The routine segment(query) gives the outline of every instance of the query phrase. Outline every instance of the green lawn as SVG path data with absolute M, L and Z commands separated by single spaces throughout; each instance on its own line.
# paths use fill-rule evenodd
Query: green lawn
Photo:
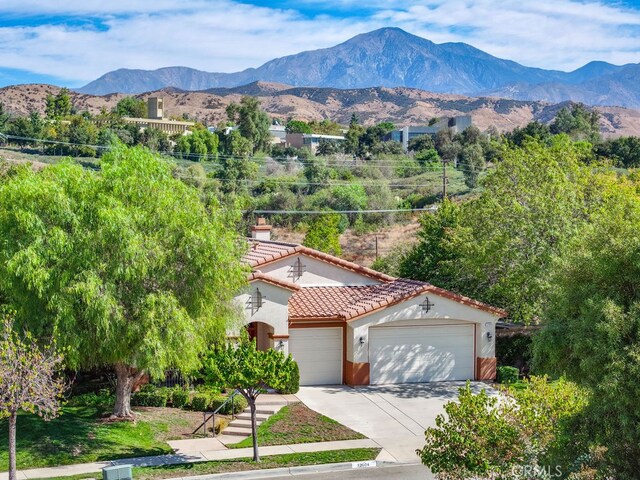
M 224 461 L 216 461 L 166 466 L 133 468 L 133 477 L 137 480 L 155 480 L 159 479 L 230 472 L 288 467 L 334 463 L 363 461 L 375 459 L 381 450 L 373 447 L 364 449 L 353 449 L 268 456 L 263 457 L 261 463 L 255 463 L 248 458 Z M 98 480 L 102 480 L 101 472 L 67 477 L 59 477 L 46 480 L 82 480 L 91 478 Z
M 35 415 L 20 414 L 17 423 L 17 465 L 19 469 L 53 466 L 130 457 L 165 454 L 172 452 L 165 440 L 180 437 L 183 433 L 192 430 L 201 418 L 201 414 L 173 409 L 140 408 L 136 422 L 111 422 L 101 419 L 98 410 L 92 407 L 68 407 L 63 407 L 61 416 L 49 422 L 44 421 Z M 0 471 L 6 471 L 8 467 L 8 425 L 6 421 L 0 421 Z
M 258 437 L 259 445 L 263 446 L 318 442 L 358 439 L 367 438 L 361 434 L 352 430 L 345 426 L 308 408 L 303 403 L 295 403 L 283 408 L 258 427 Z M 243 448 L 252 446 L 252 436 L 240 442 L 228 447 L 232 448 Z

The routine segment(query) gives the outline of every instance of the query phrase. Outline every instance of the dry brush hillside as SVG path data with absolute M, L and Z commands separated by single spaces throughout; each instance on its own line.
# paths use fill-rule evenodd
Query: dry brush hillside
M 400 125 L 414 125 L 423 124 L 434 117 L 470 114 L 475 124 L 483 130 L 493 125 L 501 131 L 506 131 L 534 120 L 550 122 L 563 104 L 552 104 L 543 102 L 510 100 L 486 97 L 476 98 L 447 94 L 438 94 L 410 88 L 386 88 L 382 87 L 344 90 L 331 88 L 292 87 L 278 84 L 258 82 L 241 87 L 194 92 L 190 92 L 168 89 L 136 95 L 144 100 L 150 96 L 162 96 L 165 100 L 165 110 L 170 116 L 179 118 L 185 114 L 208 124 L 215 124 L 226 119 L 225 108 L 230 102 L 238 102 L 244 94 L 259 97 L 265 110 L 273 117 L 283 119 L 293 117 L 304 120 L 332 119 L 346 125 L 354 111 L 366 125 L 388 120 Z M 0 101 L 11 111 L 17 114 L 25 114 L 33 110 L 44 112 L 46 94 L 56 94 L 60 88 L 49 85 L 33 84 L 11 86 L 0 89 Z M 602 115 L 602 132 L 607 136 L 640 135 L 640 111 L 619 107 L 596 107 Z M 96 96 L 72 92 L 72 102 L 78 111 L 86 110 L 97 115 L 102 108 L 110 109 L 125 95 L 119 94 Z

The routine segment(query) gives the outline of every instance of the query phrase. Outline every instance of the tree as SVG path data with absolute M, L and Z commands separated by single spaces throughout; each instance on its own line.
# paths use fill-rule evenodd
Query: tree
M 4 133 L 6 130 L 8 124 L 11 117 L 9 113 L 5 109 L 4 105 L 1 101 L 0 104 L 0 133 Z
M 518 127 L 506 134 L 507 139 L 517 146 L 522 146 L 526 140 L 537 140 L 546 143 L 551 136 L 550 126 L 536 121 L 528 123 L 525 127 Z
M 237 389 L 247 401 L 251 412 L 253 451 L 253 461 L 260 462 L 256 420 L 256 399 L 269 388 L 280 390 L 290 389 L 291 384 L 298 371 L 297 365 L 290 355 L 286 356 L 281 352 L 271 348 L 265 351 L 258 350 L 255 340 L 249 340 L 245 334 L 236 345 L 230 343 L 216 348 L 208 357 L 206 361 L 207 373 L 207 380 L 216 385 L 222 384 L 229 388 Z
M 627 168 L 636 168 L 640 167 L 640 137 L 622 137 L 615 139 L 610 139 L 594 146 L 594 150 L 597 156 L 611 160 L 615 166 Z
M 172 177 L 172 166 L 145 149 L 120 147 L 102 157 L 100 174 L 64 161 L 36 172 L 26 167 L 0 185 L 0 295 L 16 312 L 17 325 L 26 326 L 37 336 L 53 336 L 62 347 L 68 348 L 67 363 L 70 368 L 114 367 L 117 375 L 115 417 L 131 418 L 130 398 L 132 386 L 146 373 L 158 378 L 170 367 L 192 372 L 200 366 L 200 356 L 215 338 L 224 334 L 227 321 L 235 316 L 234 297 L 244 284 L 247 274 L 240 260 L 243 249 L 234 228 L 235 210 L 223 210 L 214 202 L 204 205 L 197 190 Z
M 426 150 L 434 149 L 435 145 L 432 136 L 428 134 L 420 135 L 411 139 L 408 143 L 408 150 L 411 152 L 420 152 Z
M 262 150 L 266 150 L 270 143 L 271 137 L 269 130 L 271 123 L 269 116 L 260 108 L 260 102 L 257 98 L 246 96 L 241 99 L 240 104 L 232 103 L 228 106 L 226 111 L 229 121 L 233 122 L 237 124 L 240 135 L 251 143 L 252 153 Z
M 340 226 L 341 220 L 340 215 L 334 214 L 329 214 L 325 215 L 317 215 L 311 221 L 307 232 L 303 241 L 303 245 L 329 254 L 338 256 L 341 254 L 340 237 Z
M 418 233 L 419 242 L 405 254 L 400 257 L 398 276 L 430 282 L 445 288 L 455 287 L 452 281 L 451 268 L 458 256 L 458 251 L 452 239 L 452 233 L 459 227 L 460 215 L 460 208 L 457 204 L 445 199 L 436 212 L 423 214 L 420 220 L 420 229 Z
M 312 133 L 311 127 L 306 122 L 299 120 L 289 120 L 286 125 L 286 133 L 297 134 L 308 134 Z
M 313 193 L 327 185 L 331 174 L 331 170 L 327 165 L 326 160 L 321 158 L 309 158 L 305 164 L 303 172 L 308 184 L 308 192 Z
M 444 407 L 446 415 L 441 414 L 436 417 L 436 426 L 426 429 L 426 445 L 416 452 L 439 480 L 458 480 L 484 478 L 500 479 L 515 478 L 549 478 L 568 471 L 569 462 L 562 462 L 562 452 L 567 449 L 574 440 L 566 431 L 567 423 L 580 414 L 586 405 L 586 394 L 573 384 L 563 380 L 551 383 L 544 377 L 532 377 L 523 388 L 503 390 L 506 399 L 488 395 L 484 388 L 478 395 L 472 392 L 469 384 L 459 390 L 458 400 L 447 403 Z
M 458 166 L 463 172 L 466 186 L 471 189 L 475 188 L 477 185 L 479 175 L 485 168 L 485 159 L 483 154 L 482 147 L 477 143 L 476 143 L 465 146 L 462 150 Z
M 640 226 L 640 199 L 637 193 L 637 183 L 623 179 L 607 191 L 607 198 L 593 222 L 584 226 L 572 242 L 567 245 L 558 261 L 550 282 L 552 287 L 543 317 L 543 329 L 534 338 L 534 368 L 555 375 L 564 375 L 588 389 L 591 395 L 589 405 L 582 423 L 592 442 L 606 447 L 606 461 L 615 470 L 611 478 L 627 479 L 636 478 L 640 467 L 640 408 L 637 401 L 640 391 L 637 379 L 640 373 L 640 293 L 637 287 L 640 280 L 640 240 L 638 233 Z
M 146 104 L 144 100 L 133 97 L 125 97 L 117 103 L 113 110 L 114 113 L 121 117 L 146 118 L 147 116 L 147 108 Z
M 69 91 L 67 88 L 62 88 L 56 96 L 49 94 L 46 98 L 46 102 L 45 113 L 48 119 L 55 120 L 59 120 L 72 114 L 73 107 L 72 106 Z
M 0 342 L 0 418 L 9 417 L 9 480 L 16 480 L 16 432 L 18 412 L 23 411 L 40 415 L 47 420 L 57 415 L 64 386 L 63 381 L 56 375 L 62 363 L 62 356 L 55 350 L 55 342 L 41 349 L 28 331 L 21 337 L 15 332 L 12 317 L 5 312 L 2 316 L 3 333 Z
M 599 114 L 595 109 L 590 109 L 583 104 L 580 103 L 571 105 L 571 108 L 565 107 L 559 111 L 550 127 L 551 134 L 559 134 L 563 133 L 568 135 L 575 140 L 586 140 L 592 143 L 597 143 L 600 139 Z

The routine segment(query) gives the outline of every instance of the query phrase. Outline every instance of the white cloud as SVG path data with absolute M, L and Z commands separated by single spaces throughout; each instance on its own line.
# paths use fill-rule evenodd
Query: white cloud
M 368 14 L 357 16 L 358 3 L 353 0 L 302 0 L 285 4 L 304 6 L 307 12 L 317 5 L 339 9 L 340 16 L 319 15 L 312 18 L 291 8 L 256 7 L 231 0 L 111 0 L 107 2 L 95 0 L 3 0 L 0 4 L 0 17 L 13 23 L 0 29 L 0 65 L 58 77 L 79 83 L 89 81 L 106 72 L 118 68 L 137 68 L 150 69 L 173 65 L 183 65 L 209 71 L 234 71 L 257 66 L 273 58 L 306 50 L 331 46 L 360 33 L 384 26 L 398 26 L 436 42 L 464 41 L 499 57 L 511 59 L 527 65 L 548 68 L 573 69 L 593 59 L 622 63 L 640 61 L 640 12 L 598 2 L 581 3 L 575 0 L 423 0 L 410 3 L 393 0 L 372 0 L 367 3 Z M 38 25 L 34 19 L 54 17 L 72 17 L 75 21 Z

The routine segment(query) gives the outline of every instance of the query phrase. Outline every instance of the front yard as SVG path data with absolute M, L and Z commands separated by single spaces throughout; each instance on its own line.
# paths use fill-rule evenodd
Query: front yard
M 258 427 L 258 442 L 260 446 L 280 445 L 344 440 L 361 439 L 366 437 L 333 420 L 310 409 L 301 403 L 295 403 L 284 407 Z M 228 445 L 230 448 L 243 448 L 252 446 L 252 436 L 236 444 Z
M 35 415 L 20 414 L 17 423 L 17 465 L 19 469 L 54 466 L 131 457 L 166 454 L 172 451 L 165 441 L 173 439 L 184 438 L 183 434 L 190 433 L 202 420 L 202 413 L 169 408 L 135 407 L 137 418 L 136 422 L 110 422 L 102 418 L 102 411 L 95 407 L 76 407 L 66 406 L 59 417 L 47 423 Z M 8 467 L 8 429 L 6 421 L 0 421 L 0 471 L 5 471 Z

